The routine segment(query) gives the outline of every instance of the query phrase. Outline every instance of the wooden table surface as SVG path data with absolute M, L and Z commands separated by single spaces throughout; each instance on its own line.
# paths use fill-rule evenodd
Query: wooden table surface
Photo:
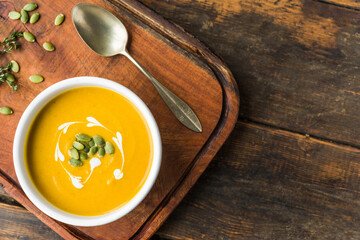
M 207 45 L 228 64 L 238 83 L 241 97 L 240 115 L 234 131 L 198 182 L 153 238 L 158 239 L 360 239 L 360 127 L 360 30 L 360 4 L 358 0 L 195 0 L 139 0 L 144 4 L 184 28 Z M 0 239 L 60 239 L 60 237 L 0 189 Z

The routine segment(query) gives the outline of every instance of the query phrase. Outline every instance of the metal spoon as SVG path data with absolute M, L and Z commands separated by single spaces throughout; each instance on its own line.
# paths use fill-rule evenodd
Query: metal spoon
M 103 8 L 89 3 L 79 3 L 72 8 L 72 19 L 75 27 L 79 35 L 90 48 L 99 55 L 107 57 L 122 54 L 132 61 L 148 78 L 172 112 L 181 123 L 190 129 L 196 132 L 202 132 L 202 127 L 198 118 L 192 109 L 183 101 L 159 82 L 133 58 L 131 56 L 126 49 L 126 47 L 128 36 L 126 29 L 122 22 L 111 13 Z

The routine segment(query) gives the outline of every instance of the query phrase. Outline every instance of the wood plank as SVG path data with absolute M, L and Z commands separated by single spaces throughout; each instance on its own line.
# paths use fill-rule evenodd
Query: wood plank
M 359 66 L 360 48 L 360 17 L 359 12 L 311 0 L 296 0 L 290 1 L 280 0 L 246 0 L 242 1 L 234 0 L 193 0 L 141 0 L 141 2 L 183 27 L 202 41 L 227 62 L 238 82 L 241 99 L 240 117 L 296 131 L 355 145 L 360 146 L 360 127 L 360 109 L 358 103 L 360 92 Z
M 0 239 L 4 240 L 21 239 L 26 239 L 49 240 L 58 240 L 63 239 L 57 234 L 27 210 L 22 207 L 6 204 L 0 202 Z
M 360 231 L 358 227 L 360 223 L 360 150 L 317 140 L 307 136 L 268 128 L 248 123 L 238 122 L 234 132 L 205 172 L 184 200 L 159 230 L 158 235 L 173 239 L 360 239 Z

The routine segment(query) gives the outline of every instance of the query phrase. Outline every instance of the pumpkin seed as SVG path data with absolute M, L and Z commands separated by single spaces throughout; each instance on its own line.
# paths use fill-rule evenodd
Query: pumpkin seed
M 19 64 L 14 60 L 12 60 L 11 63 L 11 69 L 12 71 L 17 73 L 18 71 L 19 73 L 20 68 Z
M 106 154 L 113 154 L 115 150 L 114 146 L 109 142 L 107 141 L 105 144 L 105 150 Z
M 47 51 L 54 51 L 55 49 L 54 45 L 49 42 L 45 42 L 43 45 L 43 48 Z
M 105 154 L 105 150 L 102 146 L 100 149 L 99 147 L 98 155 L 99 157 L 103 157 Z
M 95 146 L 95 144 L 93 140 L 92 140 L 90 141 L 89 142 L 89 146 L 91 147 Z
M 55 25 L 61 25 L 63 23 L 65 16 L 62 14 L 61 14 L 57 15 L 57 17 L 55 19 L 55 23 L 54 21 Z
M 23 35 L 26 41 L 27 40 L 29 42 L 35 42 L 35 38 L 34 35 L 29 32 L 24 32 Z
M 6 73 L 5 76 L 7 81 L 12 83 L 15 82 L 16 79 L 15 79 L 14 75 L 10 73 Z
M 91 139 L 91 137 L 85 134 L 81 133 L 79 134 L 77 134 L 76 137 L 77 141 L 82 141 L 89 142 Z
M 76 140 L 79 142 L 85 146 L 83 147 L 90 147 L 88 143 L 88 142 Z
M 13 114 L 13 110 L 11 108 L 7 107 L 1 107 L 0 109 L 0 113 L 4 115 L 9 115 Z
M 28 21 L 28 17 L 29 19 L 28 14 L 23 8 L 21 11 L 21 15 L 20 19 L 22 23 L 27 23 Z
M 90 147 L 89 146 L 85 146 L 83 150 L 85 153 L 89 153 L 90 149 Z
M 83 162 L 81 160 L 77 159 L 71 158 L 69 162 L 70 162 L 71 165 L 75 167 L 82 166 L 83 164 Z
M 70 154 L 72 158 L 77 159 L 79 159 L 79 153 L 76 148 L 72 147 L 70 150 Z
M 84 145 L 84 149 L 83 150 L 81 150 L 87 153 L 89 152 L 90 148 L 89 144 L 88 143 L 83 141 L 79 141 L 80 143 Z
M 32 24 L 36 23 L 38 20 L 40 16 L 40 14 L 39 13 L 36 13 L 32 14 L 32 16 L 30 18 L 29 22 Z
M 82 152 L 80 152 L 80 160 L 87 160 L 88 159 L 88 155 L 86 153 Z
M 24 10 L 28 12 L 31 11 L 35 10 L 37 8 L 37 4 L 35 3 L 30 3 L 26 4 L 23 8 Z
M 10 19 L 15 20 L 19 19 L 21 16 L 21 14 L 19 12 L 15 11 L 10 11 L 8 15 Z
M 77 149 L 78 150 L 83 150 L 84 149 L 84 145 L 79 142 L 75 141 L 73 143 L 73 147 Z
M 91 147 L 89 152 L 89 156 L 95 155 L 97 153 L 98 149 L 96 146 L 92 146 L 94 147 Z
M 101 136 L 97 135 L 93 136 L 93 139 L 96 145 L 101 147 L 105 145 L 105 141 L 104 140 Z
M 34 83 L 39 83 L 43 81 L 45 79 L 40 75 L 31 75 L 29 78 L 30 81 Z

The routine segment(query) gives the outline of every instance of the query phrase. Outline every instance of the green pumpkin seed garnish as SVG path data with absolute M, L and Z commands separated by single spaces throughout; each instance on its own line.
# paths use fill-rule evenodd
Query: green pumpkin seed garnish
M 76 140 L 79 142 L 85 146 L 83 147 L 89 147 L 90 149 L 89 143 L 84 141 L 82 141 Z
M 16 80 L 13 74 L 9 73 L 6 73 L 5 76 L 7 81 L 11 83 L 14 83 Z
M 85 153 L 89 153 L 90 149 L 90 147 L 86 146 L 85 146 L 83 150 Z
M 107 141 L 105 144 L 105 149 L 104 147 L 106 154 L 113 154 L 115 150 L 114 146 L 109 142 Z
M 24 32 L 23 35 L 26 41 L 27 40 L 29 42 L 35 42 L 35 38 L 34 35 L 29 32 Z
M 40 75 L 31 75 L 29 78 L 30 81 L 34 83 L 39 83 L 43 81 L 45 79 Z
M 0 113 L 4 115 L 9 115 L 13 114 L 13 110 L 11 108 L 7 107 L 1 107 L 0 109 Z
M 55 49 L 54 45 L 49 42 L 45 42 L 43 45 L 43 48 L 47 51 L 54 51 Z
M 29 19 L 28 14 L 23 8 L 21 11 L 21 15 L 20 19 L 22 23 L 27 23 L 28 21 L 28 17 Z
M 90 147 L 88 143 L 83 141 L 79 141 L 80 143 L 84 145 L 84 149 L 81 151 L 85 151 L 83 152 L 88 153 L 90 149 Z
M 88 155 L 86 153 L 82 152 L 80 152 L 80 160 L 87 160 L 88 159 Z
M 83 164 L 83 162 L 81 160 L 77 159 L 71 158 L 69 162 L 72 166 L 76 167 L 84 165 Z
M 26 4 L 23 8 L 23 10 L 27 11 L 27 12 L 35 10 L 37 8 L 37 4 L 35 3 L 30 3 Z
M 38 20 L 40 16 L 40 14 L 39 13 L 36 13 L 32 14 L 32 16 L 30 18 L 29 22 L 32 24 L 36 23 Z
M 77 134 L 76 137 L 77 141 L 82 141 L 89 142 L 91 139 L 91 137 L 85 134 L 81 133 L 79 134 Z
M 93 146 L 92 148 L 91 146 L 89 153 L 88 152 L 89 156 L 92 156 L 96 154 L 98 150 L 99 149 L 95 146 Z
M 63 23 L 65 16 L 63 14 L 59 14 L 55 19 L 54 23 L 56 24 L 54 25 L 61 25 Z
M 93 139 L 96 145 L 102 147 L 105 145 L 105 141 L 104 140 L 101 136 L 97 135 L 93 136 Z
M 20 68 L 19 64 L 14 60 L 12 60 L 11 63 L 11 68 L 12 72 L 17 72 L 15 73 L 19 72 Z
M 92 140 L 90 141 L 89 142 L 89 146 L 91 147 L 95 146 L 95 144 L 93 140 Z
M 21 16 L 21 14 L 19 12 L 15 11 L 10 11 L 8 15 L 10 19 L 15 20 L 19 19 Z
M 70 150 L 70 154 L 72 158 L 77 159 L 79 159 L 79 153 L 73 146 Z
M 99 147 L 98 155 L 99 157 L 103 157 L 105 154 L 105 150 L 102 146 L 100 149 Z
M 77 149 L 78 150 L 83 150 L 84 149 L 84 145 L 79 142 L 75 141 L 73 143 L 73 147 Z

